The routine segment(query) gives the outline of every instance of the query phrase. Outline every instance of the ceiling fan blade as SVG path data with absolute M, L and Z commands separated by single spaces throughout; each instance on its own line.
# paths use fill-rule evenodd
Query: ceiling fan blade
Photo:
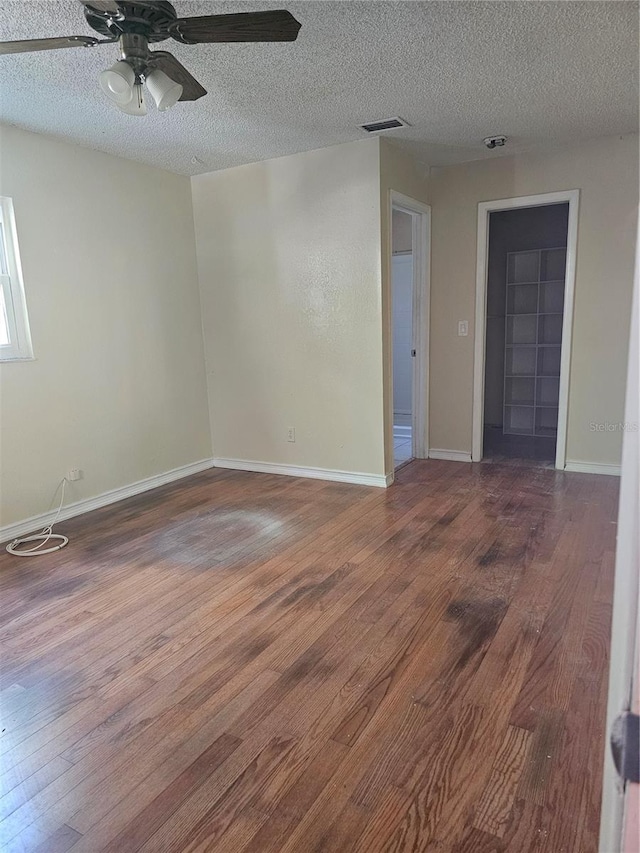
M 83 5 L 99 12 L 119 13 L 119 10 L 116 0 L 79 0 Z
M 183 86 L 183 91 L 179 101 L 194 101 L 207 94 L 207 91 L 173 55 L 169 52 L 157 50 L 150 52 L 149 65 L 162 71 L 175 82 Z
M 86 36 L 69 36 L 64 37 L 41 39 L 10 41 L 0 42 L 0 55 L 27 52 L 79 47 L 91 47 L 101 42 L 98 39 Z
M 179 19 L 170 27 L 170 34 L 177 40 L 188 44 L 203 43 L 294 41 L 297 37 L 301 25 L 287 10 L 271 10 L 273 11 L 253 12 L 185 18 Z

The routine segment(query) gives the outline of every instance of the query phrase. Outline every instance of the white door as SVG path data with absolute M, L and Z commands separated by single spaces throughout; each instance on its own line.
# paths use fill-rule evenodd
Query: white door
M 640 349 L 639 341 L 640 285 L 640 244 L 637 251 L 634 302 L 630 346 L 622 462 L 622 470 L 617 542 L 608 706 L 600 838 L 600 853 L 637 853 L 640 848 L 639 802 L 640 792 L 638 784 L 623 783 L 614 767 L 609 740 L 614 722 L 626 710 L 640 715 L 640 685 L 638 645 L 640 639 L 638 626 L 640 583 Z M 639 759 L 635 756 L 635 767 Z

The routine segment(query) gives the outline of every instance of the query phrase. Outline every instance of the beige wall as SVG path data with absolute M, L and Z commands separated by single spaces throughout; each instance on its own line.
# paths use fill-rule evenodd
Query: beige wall
M 56 486 L 71 466 L 84 469 L 85 479 L 68 485 L 69 503 L 211 456 L 189 179 L 9 127 L 0 128 L 0 194 L 13 197 L 35 360 L 1 365 L 0 462 L 2 509 L 0 524 L 4 525 L 47 511 Z
M 638 136 L 598 139 L 573 148 L 472 163 L 432 170 L 430 181 L 433 238 L 431 324 L 430 445 L 434 447 L 471 452 L 472 429 L 473 335 L 456 337 L 457 319 L 469 319 L 472 331 L 474 315 L 477 213 L 478 202 L 562 190 L 581 189 L 568 427 L 567 460 L 615 465 L 620 462 L 621 432 L 593 432 L 590 423 L 615 423 L 623 419 L 624 393 L 638 197 Z
M 198 176 L 192 180 L 214 457 L 383 475 L 380 207 L 378 140 L 366 140 Z M 287 428 L 296 429 L 296 443 L 287 442 Z
M 424 204 L 429 203 L 428 179 L 428 168 L 418 163 L 411 157 L 385 139 L 380 139 L 380 166 L 379 170 L 382 288 L 383 316 L 382 320 L 383 334 L 384 384 L 385 464 L 387 473 L 393 472 L 393 427 L 391 391 L 392 385 L 392 365 L 391 348 L 392 342 L 391 289 L 391 224 L 389 214 L 389 203 L 391 190 L 400 193 Z

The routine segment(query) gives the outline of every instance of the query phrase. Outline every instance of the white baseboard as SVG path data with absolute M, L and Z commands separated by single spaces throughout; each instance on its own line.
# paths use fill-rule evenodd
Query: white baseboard
M 205 459 L 144 479 L 62 507 L 58 521 L 62 521 L 77 516 L 153 489 L 166 484 L 200 472 L 213 467 L 213 459 Z M 57 510 L 52 511 L 41 515 L 33 516 L 24 520 L 0 528 L 0 542 L 6 542 L 20 536 L 38 531 L 54 520 Z
M 428 452 L 428 457 L 432 459 L 470 463 L 472 461 L 470 453 L 456 450 L 436 449 L 431 448 Z
M 268 463 L 250 460 L 222 458 L 214 458 L 212 464 L 216 467 L 260 473 L 265 473 L 316 479 L 379 487 L 387 487 L 393 480 L 393 475 L 376 475 L 365 473 L 341 471 L 339 470 L 297 466 L 286 464 L 280 464 Z
M 591 463 L 576 461 L 566 461 L 565 466 L 566 471 L 571 472 L 595 474 L 606 475 L 620 476 L 622 468 L 618 465 L 614 465 L 599 463 Z

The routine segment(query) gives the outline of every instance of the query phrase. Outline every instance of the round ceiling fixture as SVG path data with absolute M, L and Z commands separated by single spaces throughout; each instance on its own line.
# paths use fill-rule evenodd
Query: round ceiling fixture
M 497 147 L 504 147 L 507 141 L 507 137 L 503 135 L 498 135 L 490 137 L 486 137 L 483 141 L 486 147 L 491 150 Z

